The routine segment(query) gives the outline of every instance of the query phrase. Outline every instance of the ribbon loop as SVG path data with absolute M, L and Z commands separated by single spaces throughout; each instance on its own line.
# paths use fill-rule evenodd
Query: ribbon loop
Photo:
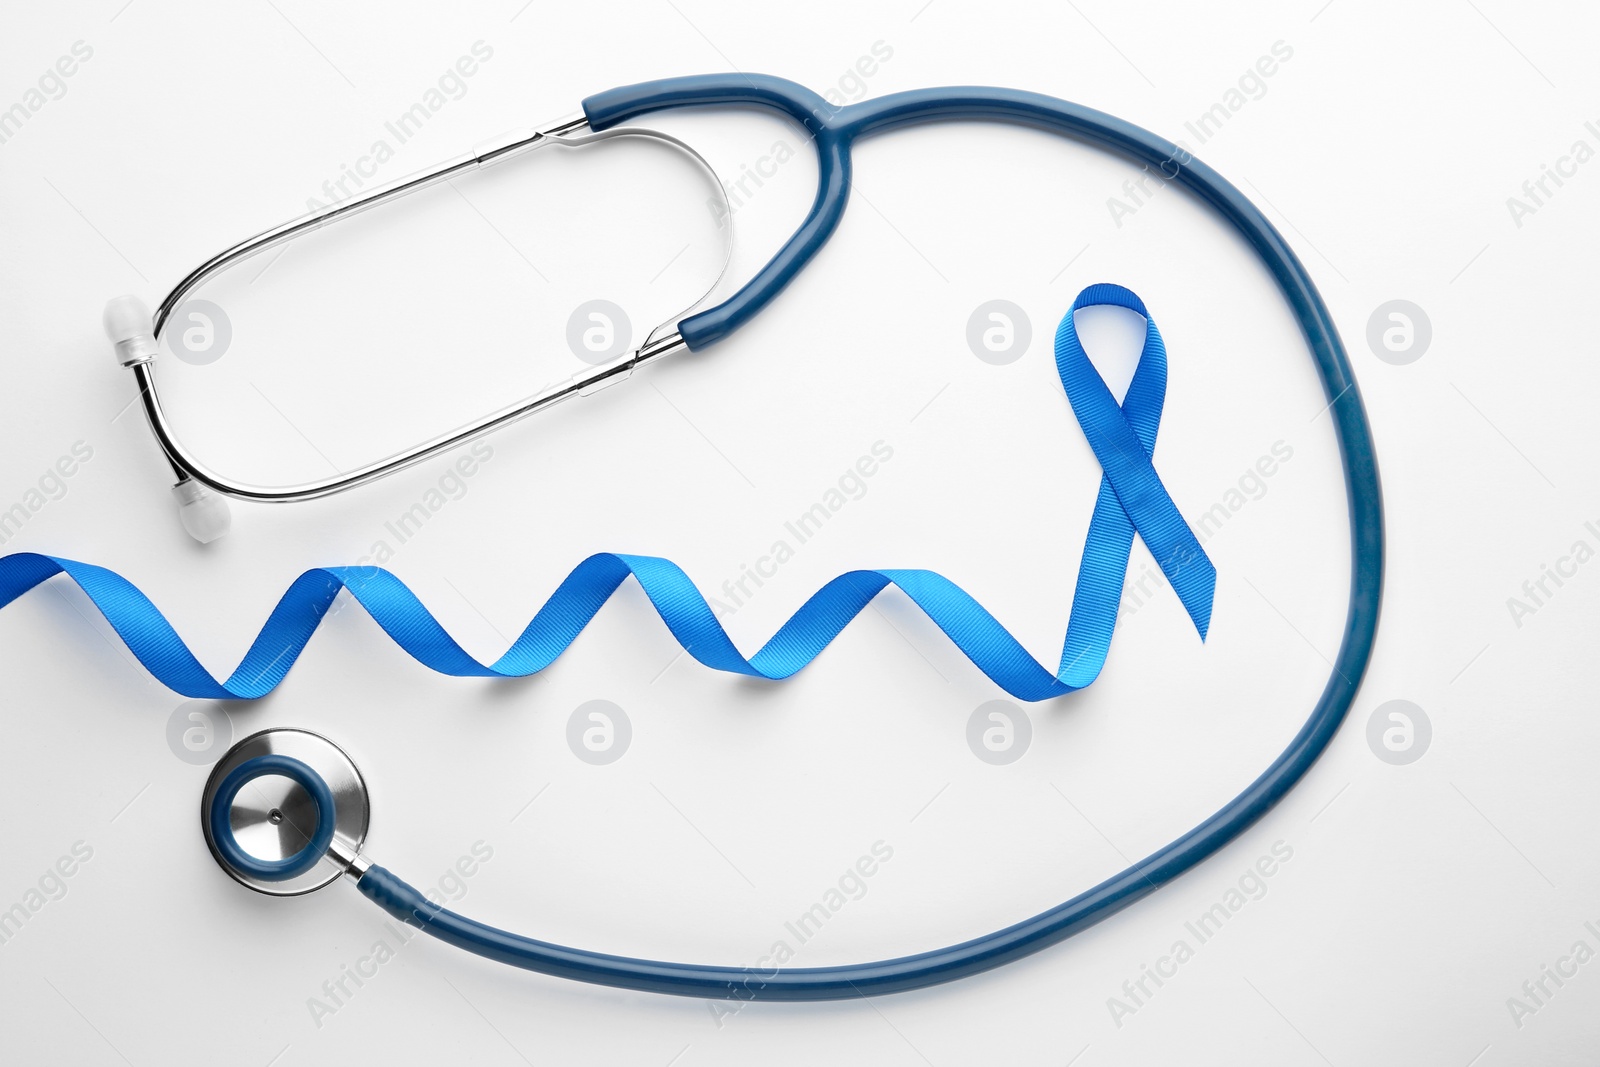
M 1084 288 L 1058 326 L 1055 345 L 1057 368 L 1071 406 L 1104 473 L 1086 542 L 1063 658 L 1061 676 L 1091 667 L 1096 675 L 1109 645 L 1135 532 L 1143 539 L 1183 605 L 1203 640 L 1208 632 L 1217 572 L 1154 470 L 1152 456 L 1165 398 L 1167 371 L 1165 346 L 1157 327 L 1138 295 L 1110 282 Z M 1119 306 L 1145 317 L 1145 343 L 1130 384 L 1120 406 L 1086 355 L 1075 327 L 1075 312 L 1089 306 Z

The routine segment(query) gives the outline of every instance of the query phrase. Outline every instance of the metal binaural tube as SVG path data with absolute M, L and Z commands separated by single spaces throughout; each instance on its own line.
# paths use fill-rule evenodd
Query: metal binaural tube
M 580 112 L 537 129 L 516 131 L 473 151 L 447 160 L 336 202 L 257 234 L 214 255 L 182 279 L 158 306 L 154 319 L 154 334 L 158 340 L 170 315 L 186 295 L 207 278 L 239 262 L 329 224 L 447 180 L 461 174 L 552 142 L 555 138 L 586 129 L 587 121 Z
M 626 380 L 636 368 L 687 347 L 675 331 L 653 340 L 635 351 L 543 389 L 515 403 L 413 447 L 349 472 L 291 486 L 267 487 L 231 482 L 202 465 L 177 441 L 155 388 L 153 363 L 145 362 L 132 366 L 151 428 L 164 452 L 183 475 L 229 497 L 259 502 L 278 503 L 315 499 L 391 475 L 498 428 L 547 409 L 567 399 Z
M 708 162 L 690 146 L 667 134 L 643 129 L 614 129 L 592 134 L 581 112 L 537 129 L 513 131 L 435 166 L 366 191 L 260 233 L 217 254 L 191 272 L 163 299 L 150 325 L 130 332 L 128 298 L 115 300 L 106 320 L 121 362 L 132 369 L 150 427 L 179 480 L 178 490 L 188 489 L 188 496 L 202 495 L 202 486 L 229 497 L 262 502 L 289 502 L 319 498 L 390 475 L 498 428 L 543 410 L 575 395 L 585 395 L 628 378 L 636 368 L 688 347 L 677 330 L 659 326 L 637 350 L 545 388 L 462 426 L 352 471 L 296 485 L 260 486 L 232 481 L 202 465 L 179 441 L 159 397 L 154 366 L 161 331 L 184 298 L 206 279 L 246 259 L 339 220 L 536 147 L 553 144 L 574 148 L 620 136 L 645 136 L 667 143 L 695 160 L 724 198 L 724 220 L 728 218 L 725 189 Z M 722 268 L 704 295 L 668 323 L 689 312 L 714 291 L 731 257 L 731 225 L 724 221 L 726 243 Z M 138 306 L 140 322 L 148 321 L 148 313 Z

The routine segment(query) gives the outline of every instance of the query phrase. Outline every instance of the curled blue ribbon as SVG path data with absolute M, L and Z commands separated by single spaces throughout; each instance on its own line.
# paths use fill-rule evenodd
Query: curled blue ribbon
M 630 575 L 636 579 L 677 641 L 699 662 L 714 669 L 772 680 L 788 678 L 810 663 L 879 592 L 892 583 L 910 598 L 988 678 L 1013 697 L 1034 702 L 1082 689 L 1096 679 L 1107 657 L 1135 531 L 1149 546 L 1204 640 L 1208 628 L 1217 573 L 1156 475 L 1151 458 L 1165 394 L 1167 358 L 1159 333 L 1138 297 L 1120 286 L 1101 284 L 1084 289 L 1061 323 L 1056 340 L 1057 364 L 1069 401 L 1104 472 L 1086 541 L 1060 666 L 1052 675 L 989 612 L 957 585 L 929 570 L 857 570 L 835 577 L 810 597 L 762 648 L 747 659 L 740 653 L 695 585 L 675 563 L 656 557 L 601 553 L 587 558 L 568 575 L 502 657 L 486 665 L 465 652 L 400 579 L 378 567 L 318 567 L 301 574 L 281 597 L 236 670 L 220 681 L 202 666 L 157 607 L 133 584 L 107 568 L 35 553 L 0 556 L 0 608 L 57 574 L 65 574 L 82 589 L 143 666 L 164 685 L 189 698 L 256 699 L 270 692 L 282 681 L 342 589 L 347 591 L 404 651 L 438 673 L 467 677 L 523 677 L 544 669 L 561 654 Z M 1146 341 L 1131 384 L 1120 406 L 1083 352 L 1072 319 L 1077 309 L 1098 304 L 1121 305 L 1146 317 Z

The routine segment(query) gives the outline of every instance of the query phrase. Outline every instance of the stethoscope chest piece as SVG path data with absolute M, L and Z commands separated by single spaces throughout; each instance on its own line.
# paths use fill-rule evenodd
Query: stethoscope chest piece
M 232 878 L 254 891 L 277 896 L 302 895 L 330 884 L 361 862 L 358 858 L 368 830 L 370 807 L 367 786 L 355 765 L 343 750 L 319 734 L 297 729 L 269 729 L 241 740 L 215 765 L 203 793 L 200 815 L 204 836 L 214 858 Z

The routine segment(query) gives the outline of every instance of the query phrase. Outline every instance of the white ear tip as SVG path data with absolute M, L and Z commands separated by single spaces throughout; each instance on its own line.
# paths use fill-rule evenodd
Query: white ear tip
M 225 499 L 194 480 L 187 478 L 173 486 L 173 493 L 179 504 L 179 517 L 186 531 L 192 538 L 201 543 L 210 543 L 227 534 L 231 525 L 231 512 Z
M 114 344 L 153 334 L 153 321 L 148 308 L 136 296 L 122 295 L 109 301 L 104 311 L 103 322 L 106 333 Z
M 154 335 L 154 326 L 149 310 L 136 296 L 126 295 L 112 299 L 107 305 L 103 317 L 105 331 L 112 342 L 116 359 L 124 366 L 131 366 L 152 361 L 160 350 Z

